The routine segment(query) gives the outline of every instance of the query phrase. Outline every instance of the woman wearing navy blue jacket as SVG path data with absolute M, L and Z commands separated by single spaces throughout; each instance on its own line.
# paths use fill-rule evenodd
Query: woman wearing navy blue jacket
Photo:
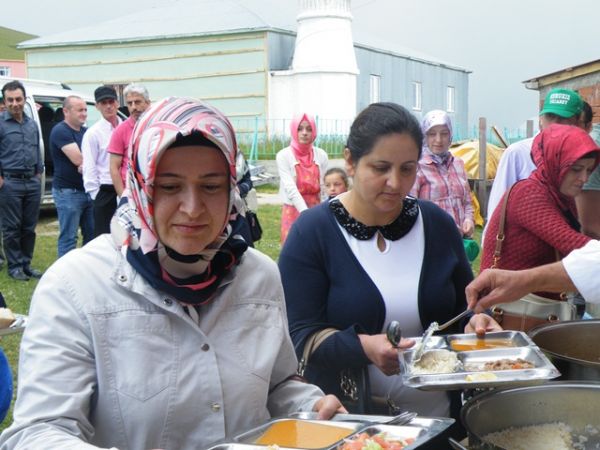
M 322 342 L 309 360 L 306 377 L 325 391 L 345 397 L 340 387 L 342 374 L 348 369 L 367 371 L 372 395 L 389 398 L 400 408 L 431 416 L 449 416 L 450 402 L 446 392 L 425 392 L 401 386 L 395 374 L 399 373 L 398 352 L 386 338 L 384 330 L 390 321 L 399 320 L 404 336 L 420 336 L 432 321 L 442 323 L 466 309 L 465 288 L 473 277 L 460 235 L 452 218 L 434 204 L 407 196 L 414 182 L 423 139 L 418 121 L 403 107 L 389 102 L 371 105 L 358 115 L 352 126 L 344 154 L 348 174 L 353 177 L 353 189 L 332 200 L 303 212 L 292 228 L 278 261 L 285 293 L 291 335 L 299 358 L 308 339 L 319 331 L 330 327 L 338 330 Z M 490 317 L 481 314 L 472 316 L 464 328 L 465 332 L 482 332 L 501 329 Z M 410 347 L 415 341 L 403 339 L 399 350 Z M 449 332 L 460 332 L 457 326 Z

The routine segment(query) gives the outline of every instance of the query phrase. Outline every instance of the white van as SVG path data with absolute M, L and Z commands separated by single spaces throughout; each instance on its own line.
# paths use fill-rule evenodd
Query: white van
M 34 119 L 38 126 L 40 137 L 40 149 L 42 153 L 45 166 L 42 187 L 42 207 L 53 206 L 52 189 L 53 163 L 50 152 L 49 143 L 50 131 L 54 125 L 63 120 L 62 105 L 65 98 L 71 95 L 76 95 L 85 100 L 88 106 L 88 114 L 87 125 L 93 124 L 100 118 L 100 114 L 95 107 L 95 103 L 93 95 L 72 90 L 67 86 L 58 82 L 15 78 L 11 77 L 0 77 L 0 88 L 9 81 L 18 80 L 24 85 L 26 92 L 26 101 L 24 111 L 27 116 Z

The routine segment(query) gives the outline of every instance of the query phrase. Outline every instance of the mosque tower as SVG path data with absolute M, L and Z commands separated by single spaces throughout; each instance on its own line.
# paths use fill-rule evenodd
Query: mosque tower
M 301 112 L 307 112 L 319 118 L 320 128 L 319 133 L 340 131 L 332 128 L 346 129 L 356 114 L 356 98 L 358 70 L 351 31 L 352 20 L 350 0 L 299 0 L 299 13 L 297 17 L 297 33 L 293 58 L 290 70 L 272 72 L 270 79 L 269 108 L 269 117 L 275 119 L 289 118 Z

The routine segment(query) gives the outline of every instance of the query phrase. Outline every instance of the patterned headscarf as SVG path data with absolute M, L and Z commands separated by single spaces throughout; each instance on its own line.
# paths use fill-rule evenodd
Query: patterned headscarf
M 171 294 L 183 303 L 197 305 L 209 301 L 219 285 L 220 280 L 238 261 L 248 246 L 238 232 L 240 224 L 236 207 L 239 203 L 239 195 L 236 186 L 236 170 L 235 166 L 237 147 L 234 130 L 227 118 L 219 111 L 205 103 L 193 99 L 170 97 L 154 104 L 138 121 L 133 132 L 130 148 L 130 162 L 127 173 L 127 186 L 111 224 L 111 233 L 117 245 L 121 247 L 129 262 L 153 287 Z M 224 154 L 229 169 L 230 181 L 228 213 L 224 220 L 221 234 L 198 255 L 181 255 L 164 245 L 159 239 L 154 222 L 154 177 L 161 157 L 178 139 L 197 133 L 212 143 Z
M 315 121 L 313 117 L 307 114 L 303 114 L 295 117 L 290 124 L 291 140 L 290 146 L 292 147 L 294 155 L 301 165 L 306 166 L 310 166 L 313 162 L 313 142 L 315 141 L 317 134 L 317 130 Z M 301 144 L 298 140 L 298 127 L 303 120 L 308 121 L 312 129 L 312 139 L 310 143 L 306 144 Z
M 535 137 L 532 146 L 531 154 L 536 168 L 529 178 L 545 186 L 554 200 L 562 211 L 568 211 L 576 215 L 576 211 L 574 199 L 563 195 L 560 191 L 561 184 L 567 172 L 574 163 L 588 153 L 600 150 L 591 137 L 583 130 L 574 126 L 558 124 L 553 124 L 546 128 Z M 596 153 L 596 162 L 594 166 L 598 164 L 599 153 Z
M 423 154 L 437 164 L 446 164 L 452 156 L 448 148 L 443 154 L 436 154 L 429 149 L 427 145 L 427 139 L 426 135 L 429 130 L 435 126 L 442 125 L 446 126 L 450 134 L 450 142 L 452 142 L 453 136 L 453 132 L 451 120 L 449 116 L 445 111 L 439 110 L 432 110 L 426 114 L 421 123 L 421 129 L 423 133 Z

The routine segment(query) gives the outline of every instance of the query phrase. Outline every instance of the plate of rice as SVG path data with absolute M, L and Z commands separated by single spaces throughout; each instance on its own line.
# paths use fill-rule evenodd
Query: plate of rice
M 414 375 L 435 374 L 453 373 L 460 368 L 460 363 L 455 352 L 444 349 L 427 350 L 422 356 L 420 360 L 415 363 L 410 365 L 410 373 Z

